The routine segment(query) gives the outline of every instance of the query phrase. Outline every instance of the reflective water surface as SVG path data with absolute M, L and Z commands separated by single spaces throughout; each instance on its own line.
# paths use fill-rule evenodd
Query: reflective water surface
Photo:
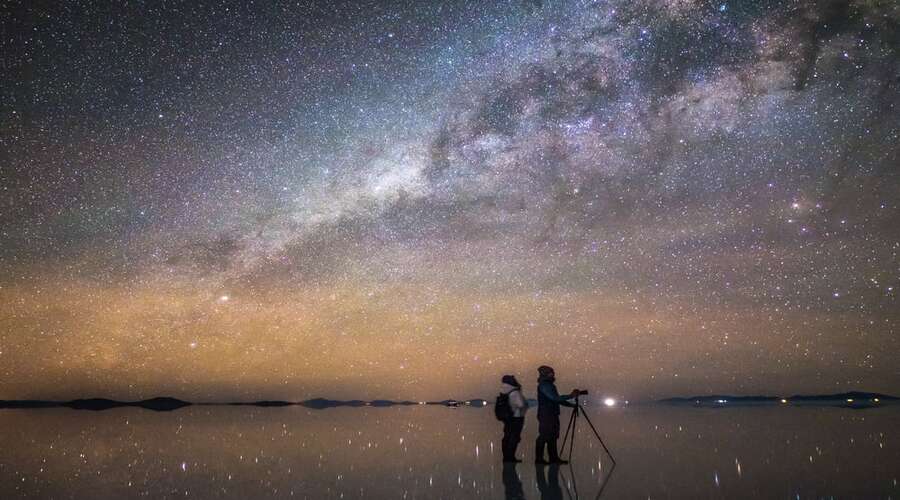
M 579 425 L 572 466 L 537 468 L 531 463 L 536 426 L 534 411 L 529 414 L 519 455 L 526 461 L 512 468 L 500 463 L 500 427 L 489 408 L 410 407 L 309 409 L 303 408 L 191 407 L 166 414 L 128 407 L 97 413 L 64 409 L 0 411 L 0 498 L 298 498 L 596 498 L 602 488 L 602 498 L 900 498 L 900 406 L 861 411 L 835 408 L 748 408 L 704 409 L 649 405 L 624 408 L 595 408 L 587 410 L 618 463 L 610 475 L 611 463 L 582 420 Z

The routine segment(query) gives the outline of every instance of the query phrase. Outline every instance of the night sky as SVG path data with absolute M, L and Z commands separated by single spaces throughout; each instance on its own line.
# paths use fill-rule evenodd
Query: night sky
M 900 393 L 900 167 L 900 8 L 894 0 L 801 2 L 660 0 L 580 2 L 239 2 L 207 6 L 197 2 L 0 2 L 0 399 L 174 396 L 194 400 L 330 397 L 359 398 L 491 397 L 503 373 L 516 373 L 532 395 L 537 365 L 554 365 L 562 391 L 575 386 L 632 399 L 714 392 L 787 394 L 858 389 Z

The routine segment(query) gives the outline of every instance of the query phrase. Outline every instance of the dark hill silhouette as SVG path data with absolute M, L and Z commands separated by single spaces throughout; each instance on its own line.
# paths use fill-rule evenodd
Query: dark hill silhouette
M 358 400 L 343 401 L 326 399 L 324 398 L 315 398 L 299 403 L 303 406 L 314 409 L 320 409 L 344 406 L 349 406 L 354 407 L 365 406 L 365 402 Z
M 264 400 L 248 402 L 215 402 L 193 403 L 169 397 L 158 397 L 150 399 L 131 402 L 100 398 L 90 398 L 67 401 L 21 400 L 0 400 L 0 409 L 21 409 L 66 408 L 81 410 L 99 411 L 124 407 L 137 407 L 157 411 L 171 411 L 190 405 L 213 406 L 241 406 L 274 407 L 301 406 L 312 409 L 322 409 L 338 407 L 362 407 L 366 406 L 377 407 L 403 406 L 418 405 L 418 402 L 410 401 L 375 400 L 371 401 L 355 400 L 335 400 L 324 398 L 315 398 L 298 402 L 275 400 Z M 448 406 L 458 406 L 462 405 L 481 406 L 485 404 L 484 400 L 476 399 L 469 401 L 446 400 L 426 403 Z
M 97 411 L 104 410 L 124 406 L 128 406 L 128 403 L 101 398 L 91 398 L 89 399 L 78 399 L 63 403 L 60 405 L 68 408 Z
M 124 407 L 137 407 L 157 411 L 172 411 L 192 404 L 192 403 L 169 397 L 157 397 L 151 399 L 129 402 L 125 402 L 102 398 L 78 399 L 66 402 L 33 400 L 0 400 L 0 409 L 26 409 L 57 408 L 61 407 L 80 410 L 99 411 Z
M 399 405 L 404 405 L 409 403 L 404 401 L 398 402 L 387 400 L 374 400 L 370 402 L 370 406 L 379 407 L 385 407 Z
M 102 398 L 77 399 L 70 401 L 21 400 L 0 400 L 0 409 L 24 409 L 67 408 L 81 410 L 99 411 L 124 407 L 134 407 L 157 411 L 172 411 L 191 405 L 214 406 L 241 406 L 274 407 L 301 406 L 312 409 L 323 409 L 339 407 L 381 407 L 417 405 L 421 403 L 409 401 L 375 400 L 371 401 L 355 400 L 335 400 L 324 398 L 315 398 L 298 402 L 275 400 L 263 400 L 251 402 L 229 402 L 193 403 L 169 397 L 157 397 L 140 401 L 126 402 Z M 819 395 L 793 395 L 788 397 L 761 395 L 744 396 L 724 395 L 712 395 L 669 398 L 657 401 L 662 404 L 719 408 L 758 405 L 767 405 L 834 406 L 858 409 L 900 404 L 900 398 L 886 394 L 856 391 L 842 393 Z M 430 401 L 423 404 L 456 407 L 468 406 L 477 408 L 486 406 L 491 402 L 478 398 L 469 400 L 448 399 L 440 401 Z M 529 404 L 534 404 L 534 400 L 529 400 Z
M 56 403 L 55 406 L 60 406 L 74 409 L 98 411 L 121 407 L 138 407 L 156 411 L 172 411 L 192 404 L 178 399 L 167 397 L 157 397 L 155 398 L 132 402 L 122 402 L 103 398 L 79 399 L 61 403 Z M 1 403 L 0 407 L 4 407 Z
M 790 400 L 805 401 L 817 401 L 857 399 L 861 400 L 868 399 L 879 399 L 883 401 L 895 401 L 900 400 L 899 398 L 889 395 L 878 393 L 874 393 L 855 391 L 828 395 L 794 395 L 789 397 Z
M 212 406 L 218 405 L 239 406 L 247 406 L 270 407 L 280 407 L 297 405 L 298 403 L 286 401 L 274 400 L 260 400 L 262 401 L 248 402 L 240 402 L 218 403 L 199 403 L 202 404 Z
M 441 405 L 451 407 L 456 407 L 461 405 L 462 403 L 461 401 L 450 399 L 440 401 L 430 401 L 426 403 L 429 405 Z
M 658 401 L 665 404 L 713 407 L 727 407 L 757 405 L 799 405 L 838 406 L 858 409 L 876 407 L 885 405 L 896 404 L 900 399 L 894 396 L 878 393 L 854 391 L 842 393 L 815 395 L 793 395 L 788 397 L 755 395 L 751 396 L 715 395 L 669 398 Z
M 192 404 L 192 403 L 169 397 L 158 397 L 150 399 L 144 400 L 130 406 L 139 406 L 139 407 L 157 411 L 172 411 Z

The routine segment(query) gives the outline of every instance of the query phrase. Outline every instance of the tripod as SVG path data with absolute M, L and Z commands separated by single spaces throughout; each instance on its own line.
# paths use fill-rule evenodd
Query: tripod
M 567 427 L 560 450 L 560 455 L 564 454 L 565 448 L 568 440 L 569 448 L 567 460 L 571 461 L 574 445 L 576 424 L 579 414 L 586 420 L 594 434 L 610 459 L 615 468 L 616 461 L 602 439 L 600 435 L 589 418 L 586 412 L 580 404 L 579 396 L 575 396 L 575 407 L 574 405 Z

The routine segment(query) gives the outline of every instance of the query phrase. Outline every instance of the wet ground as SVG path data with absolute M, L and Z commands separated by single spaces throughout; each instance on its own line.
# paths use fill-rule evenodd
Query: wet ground
M 96 412 L 61 409 L 0 411 L 0 498 L 411 498 L 596 498 L 600 492 L 603 498 L 900 498 L 900 406 L 863 410 L 804 407 L 688 408 L 648 405 L 623 408 L 592 408 L 588 414 L 618 462 L 615 468 L 588 427 L 580 421 L 572 466 L 534 467 L 532 454 L 536 424 L 533 410 L 528 416 L 520 455 L 526 461 L 514 467 L 504 467 L 499 457 L 500 425 L 489 408 L 406 407 L 309 409 L 303 408 L 191 407 L 164 414 L 132 407 Z

